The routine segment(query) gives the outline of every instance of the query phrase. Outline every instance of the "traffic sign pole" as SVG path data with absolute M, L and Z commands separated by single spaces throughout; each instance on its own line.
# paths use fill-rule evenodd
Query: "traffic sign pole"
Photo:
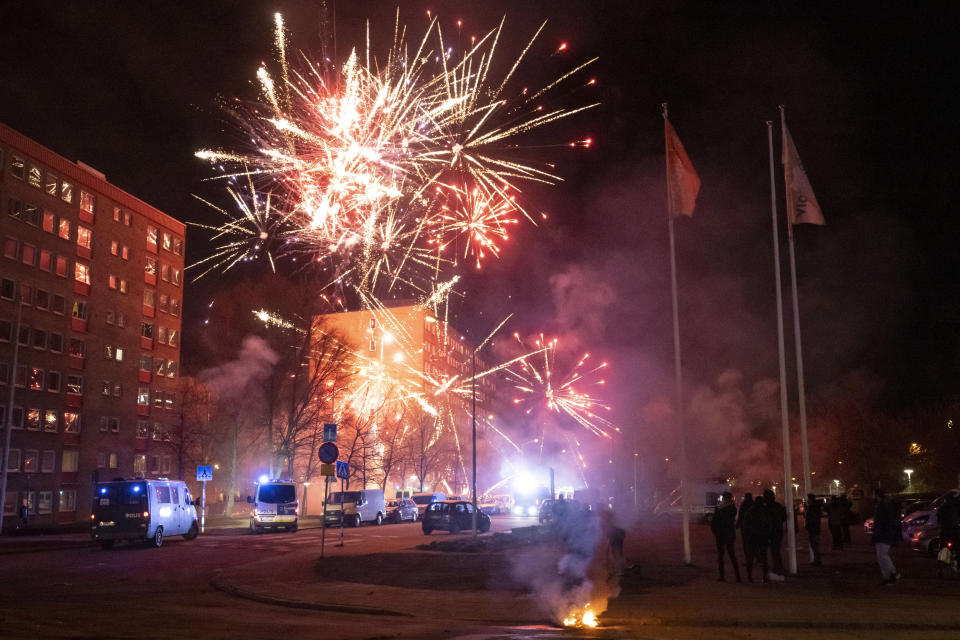
M 344 536 L 345 520 L 343 507 L 344 503 L 345 480 L 341 479 L 340 506 L 341 527 L 340 530 L 340 543 L 336 546 L 343 547 L 344 545 Z
M 201 524 L 201 533 L 204 533 L 205 529 L 205 519 L 206 507 L 205 508 L 206 501 L 206 479 L 202 483 L 202 501 Z
M 329 482 L 329 478 L 327 475 L 324 480 L 324 489 L 323 514 L 321 540 L 321 553 L 320 557 L 324 558 L 325 539 L 326 527 L 327 505 Z

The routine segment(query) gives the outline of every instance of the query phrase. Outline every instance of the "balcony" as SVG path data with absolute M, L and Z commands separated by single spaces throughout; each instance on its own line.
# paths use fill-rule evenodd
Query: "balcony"
M 144 281 L 146 284 L 155 286 L 157 282 L 157 278 L 156 273 L 145 272 Z
M 81 295 L 88 296 L 90 292 L 90 285 L 86 283 L 75 280 L 74 283 L 74 293 Z
M 92 255 L 92 252 L 90 248 L 81 245 L 77 245 L 77 256 L 81 258 L 90 259 Z
M 71 330 L 75 332 L 85 333 L 87 330 L 87 323 L 86 319 L 82 319 L 74 317 L 71 320 Z
M 147 405 L 141 405 L 137 404 L 137 415 L 142 416 L 150 416 L 150 407 Z
M 155 318 L 155 307 L 151 306 L 143 305 L 142 308 L 142 315 L 149 318 Z
M 68 358 L 68 365 L 70 369 L 79 370 L 84 370 L 85 358 L 82 356 L 70 355 Z
M 147 338 L 141 335 L 140 339 L 140 343 L 141 349 L 151 351 L 153 350 L 153 342 L 154 342 L 152 338 Z
M 81 208 L 78 212 L 78 218 L 82 221 L 92 224 L 94 223 L 94 214 Z
M 81 408 L 83 398 L 82 394 L 68 393 L 66 395 L 66 406 L 73 408 Z
M 152 375 L 151 371 L 139 370 L 138 373 L 138 381 L 145 383 L 150 383 L 152 379 Z

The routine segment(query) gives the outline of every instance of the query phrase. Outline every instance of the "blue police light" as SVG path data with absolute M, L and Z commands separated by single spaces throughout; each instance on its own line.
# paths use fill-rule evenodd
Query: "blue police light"
M 270 481 L 268 475 L 264 474 L 260 476 L 258 480 L 259 484 L 264 484 Z
M 107 488 L 105 487 L 101 487 L 100 489 L 100 493 L 102 494 L 106 494 L 107 492 Z
M 140 492 L 141 488 L 139 485 L 134 485 L 132 490 L 136 493 Z

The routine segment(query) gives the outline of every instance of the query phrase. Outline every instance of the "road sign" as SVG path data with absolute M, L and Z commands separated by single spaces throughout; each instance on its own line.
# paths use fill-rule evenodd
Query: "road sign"
M 336 477 L 346 480 L 349 479 L 349 466 L 347 462 L 337 460 L 336 463 Z
M 205 482 L 208 481 L 212 481 L 213 477 L 213 469 L 212 465 L 197 465 L 197 481 Z
M 336 466 L 333 464 L 325 464 L 321 464 L 320 471 L 320 476 L 334 477 L 336 474 Z
M 339 451 L 337 446 L 331 442 L 325 442 L 319 447 L 318 456 L 321 462 L 330 464 L 335 462 L 339 456 Z
M 336 442 L 337 438 L 337 423 L 325 423 L 323 430 L 323 442 Z

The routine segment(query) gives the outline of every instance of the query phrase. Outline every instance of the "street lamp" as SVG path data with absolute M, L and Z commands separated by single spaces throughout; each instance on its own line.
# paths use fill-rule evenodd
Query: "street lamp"
M 908 479 L 908 487 L 912 487 L 912 474 L 914 470 L 912 469 L 904 469 L 904 473 L 907 475 Z

